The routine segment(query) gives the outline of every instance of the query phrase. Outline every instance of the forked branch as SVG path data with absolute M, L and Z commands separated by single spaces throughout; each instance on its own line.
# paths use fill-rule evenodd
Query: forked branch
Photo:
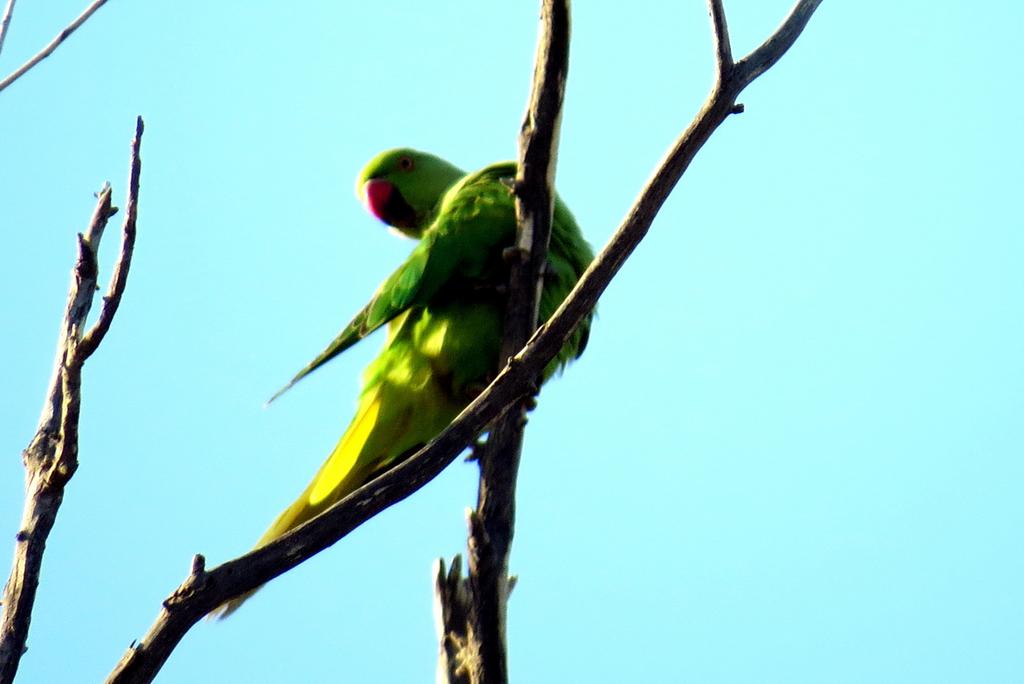
M 197 562 L 188 580 L 165 601 L 157 620 L 146 635 L 125 654 L 107 682 L 150 682 L 189 628 L 216 606 L 271 580 L 333 544 L 374 515 L 414 493 L 451 463 L 487 426 L 531 394 L 534 381 L 591 309 L 619 269 L 649 230 L 652 221 L 688 165 L 713 132 L 734 110 L 738 94 L 751 82 L 775 63 L 793 44 L 822 0 L 799 0 L 783 23 L 760 47 L 730 67 L 719 68 L 719 76 L 704 104 L 679 139 L 675 141 L 629 210 L 623 222 L 552 317 L 538 329 L 489 386 L 443 432 L 413 456 L 356 491 L 315 518 L 273 542 L 207 571 Z M 713 23 L 717 44 L 729 45 L 722 21 Z M 722 49 L 716 46 L 716 61 L 727 66 Z M 708 0 L 712 17 L 721 2 Z
M 132 146 L 130 186 L 122 231 L 121 249 L 99 319 L 87 334 L 84 330 L 97 286 L 97 255 L 101 238 L 108 220 L 117 211 L 112 207 L 110 186 L 106 183 L 99 193 L 97 203 L 86 232 L 78 235 L 78 252 L 58 342 L 54 370 L 36 433 L 23 455 L 26 472 L 26 497 L 21 526 L 17 535 L 11 574 L 4 590 L 0 629 L 0 684 L 12 683 L 25 648 L 46 542 L 61 504 L 65 488 L 78 466 L 78 429 L 81 395 L 81 374 L 84 363 L 96 349 L 110 325 L 126 284 L 133 249 L 141 165 L 140 150 L 143 122 L 139 117 Z

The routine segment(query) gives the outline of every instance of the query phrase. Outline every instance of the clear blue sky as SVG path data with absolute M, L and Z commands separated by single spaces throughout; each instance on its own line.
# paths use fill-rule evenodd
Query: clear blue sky
M 606 293 L 586 356 L 544 391 L 527 433 L 512 568 L 521 577 L 510 606 L 511 670 L 517 682 L 1024 682 L 1024 419 L 1024 234 L 1019 203 L 1024 153 L 1019 45 L 1024 15 L 1019 3 L 826 2 L 792 51 L 742 97 L 747 113 L 731 118 L 702 151 L 637 253 Z M 512 156 L 532 69 L 537 3 L 119 2 L 109 4 L 51 58 L 0 96 L 0 230 L 9 253 L 0 275 L 4 329 L 0 345 L 0 528 L 11 542 L 23 499 L 20 453 L 33 433 L 47 379 L 76 240 L 106 179 L 122 204 L 134 116 L 146 117 L 139 236 L 129 287 L 113 329 L 85 372 L 80 466 L 50 541 L 21 682 L 99 681 L 147 627 L 198 551 L 215 564 L 244 551 L 307 482 L 351 416 L 359 373 L 381 340 L 361 344 L 265 411 L 261 403 L 328 341 L 410 249 L 362 211 L 351 191 L 356 172 L 376 151 L 403 144 L 434 151 L 469 169 Z M 475 500 L 475 466 L 458 462 L 424 490 L 269 587 L 229 621 L 193 628 L 161 675 L 163 682 L 431 681 L 435 661 L 429 570 L 433 559 L 464 550 L 463 510 Z M 660 156 L 697 109 L 710 84 L 712 62 L 704 2 L 578 3 L 557 185 L 595 246 L 607 240 Z M 18 3 L 0 67 L 12 71 L 82 9 L 83 0 Z M 727 2 L 736 51 L 744 54 L 772 30 L 790 6 L 787 0 Z M 117 244 L 113 230 L 104 249 L 104 277 Z

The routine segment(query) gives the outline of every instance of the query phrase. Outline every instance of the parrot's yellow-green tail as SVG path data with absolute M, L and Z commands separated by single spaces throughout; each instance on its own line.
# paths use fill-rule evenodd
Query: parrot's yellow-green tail
M 257 542 L 256 548 L 262 547 L 313 518 L 426 443 L 444 428 L 457 414 L 465 402 L 452 402 L 430 374 L 424 371 L 400 376 L 404 382 L 385 381 L 363 392 L 356 415 L 332 452 L 300 497 L 283 512 Z M 216 608 L 210 615 L 223 618 L 231 614 L 257 590 L 253 590 Z M 404 357 L 408 366 L 410 357 Z
M 324 464 L 299 498 L 280 514 L 253 547 L 260 548 L 313 518 L 364 484 L 374 475 L 380 459 L 367 458 L 366 449 L 380 420 L 380 396 L 378 394 L 365 400 L 351 423 Z M 259 587 L 223 604 L 210 613 L 210 617 L 225 618 L 235 612 Z

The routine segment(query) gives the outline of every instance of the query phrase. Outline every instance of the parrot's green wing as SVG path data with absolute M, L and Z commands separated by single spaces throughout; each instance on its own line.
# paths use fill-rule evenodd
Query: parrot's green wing
M 370 301 L 323 351 L 268 400 L 269 404 L 303 378 L 412 306 L 425 304 L 442 287 L 454 278 L 475 282 L 485 278 L 494 270 L 494 247 L 503 241 L 510 244 L 515 230 L 514 215 L 508 210 L 512 202 L 510 186 L 505 180 L 514 176 L 514 166 L 509 163 L 495 165 L 468 176 L 451 188 L 442 201 L 438 215 L 408 258 L 377 290 Z
M 352 346 L 404 311 L 415 302 L 423 287 L 423 281 L 431 256 L 431 248 L 435 240 L 435 235 L 431 234 L 424 237 L 404 264 L 389 277 L 378 289 L 370 301 L 329 344 L 325 349 L 268 400 L 267 404 L 272 402 L 303 378 Z

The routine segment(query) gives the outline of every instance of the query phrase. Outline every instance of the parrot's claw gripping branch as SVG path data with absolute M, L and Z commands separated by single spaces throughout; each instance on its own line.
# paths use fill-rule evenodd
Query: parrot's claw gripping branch
M 520 246 L 513 246 L 502 249 L 502 259 L 508 264 L 513 265 L 521 265 L 527 263 L 530 255 L 530 252 Z
M 464 460 L 467 462 L 475 462 L 479 460 L 479 455 L 482 449 L 484 449 L 486 445 L 486 440 L 480 439 L 476 439 L 470 446 L 468 450 L 469 452 Z

